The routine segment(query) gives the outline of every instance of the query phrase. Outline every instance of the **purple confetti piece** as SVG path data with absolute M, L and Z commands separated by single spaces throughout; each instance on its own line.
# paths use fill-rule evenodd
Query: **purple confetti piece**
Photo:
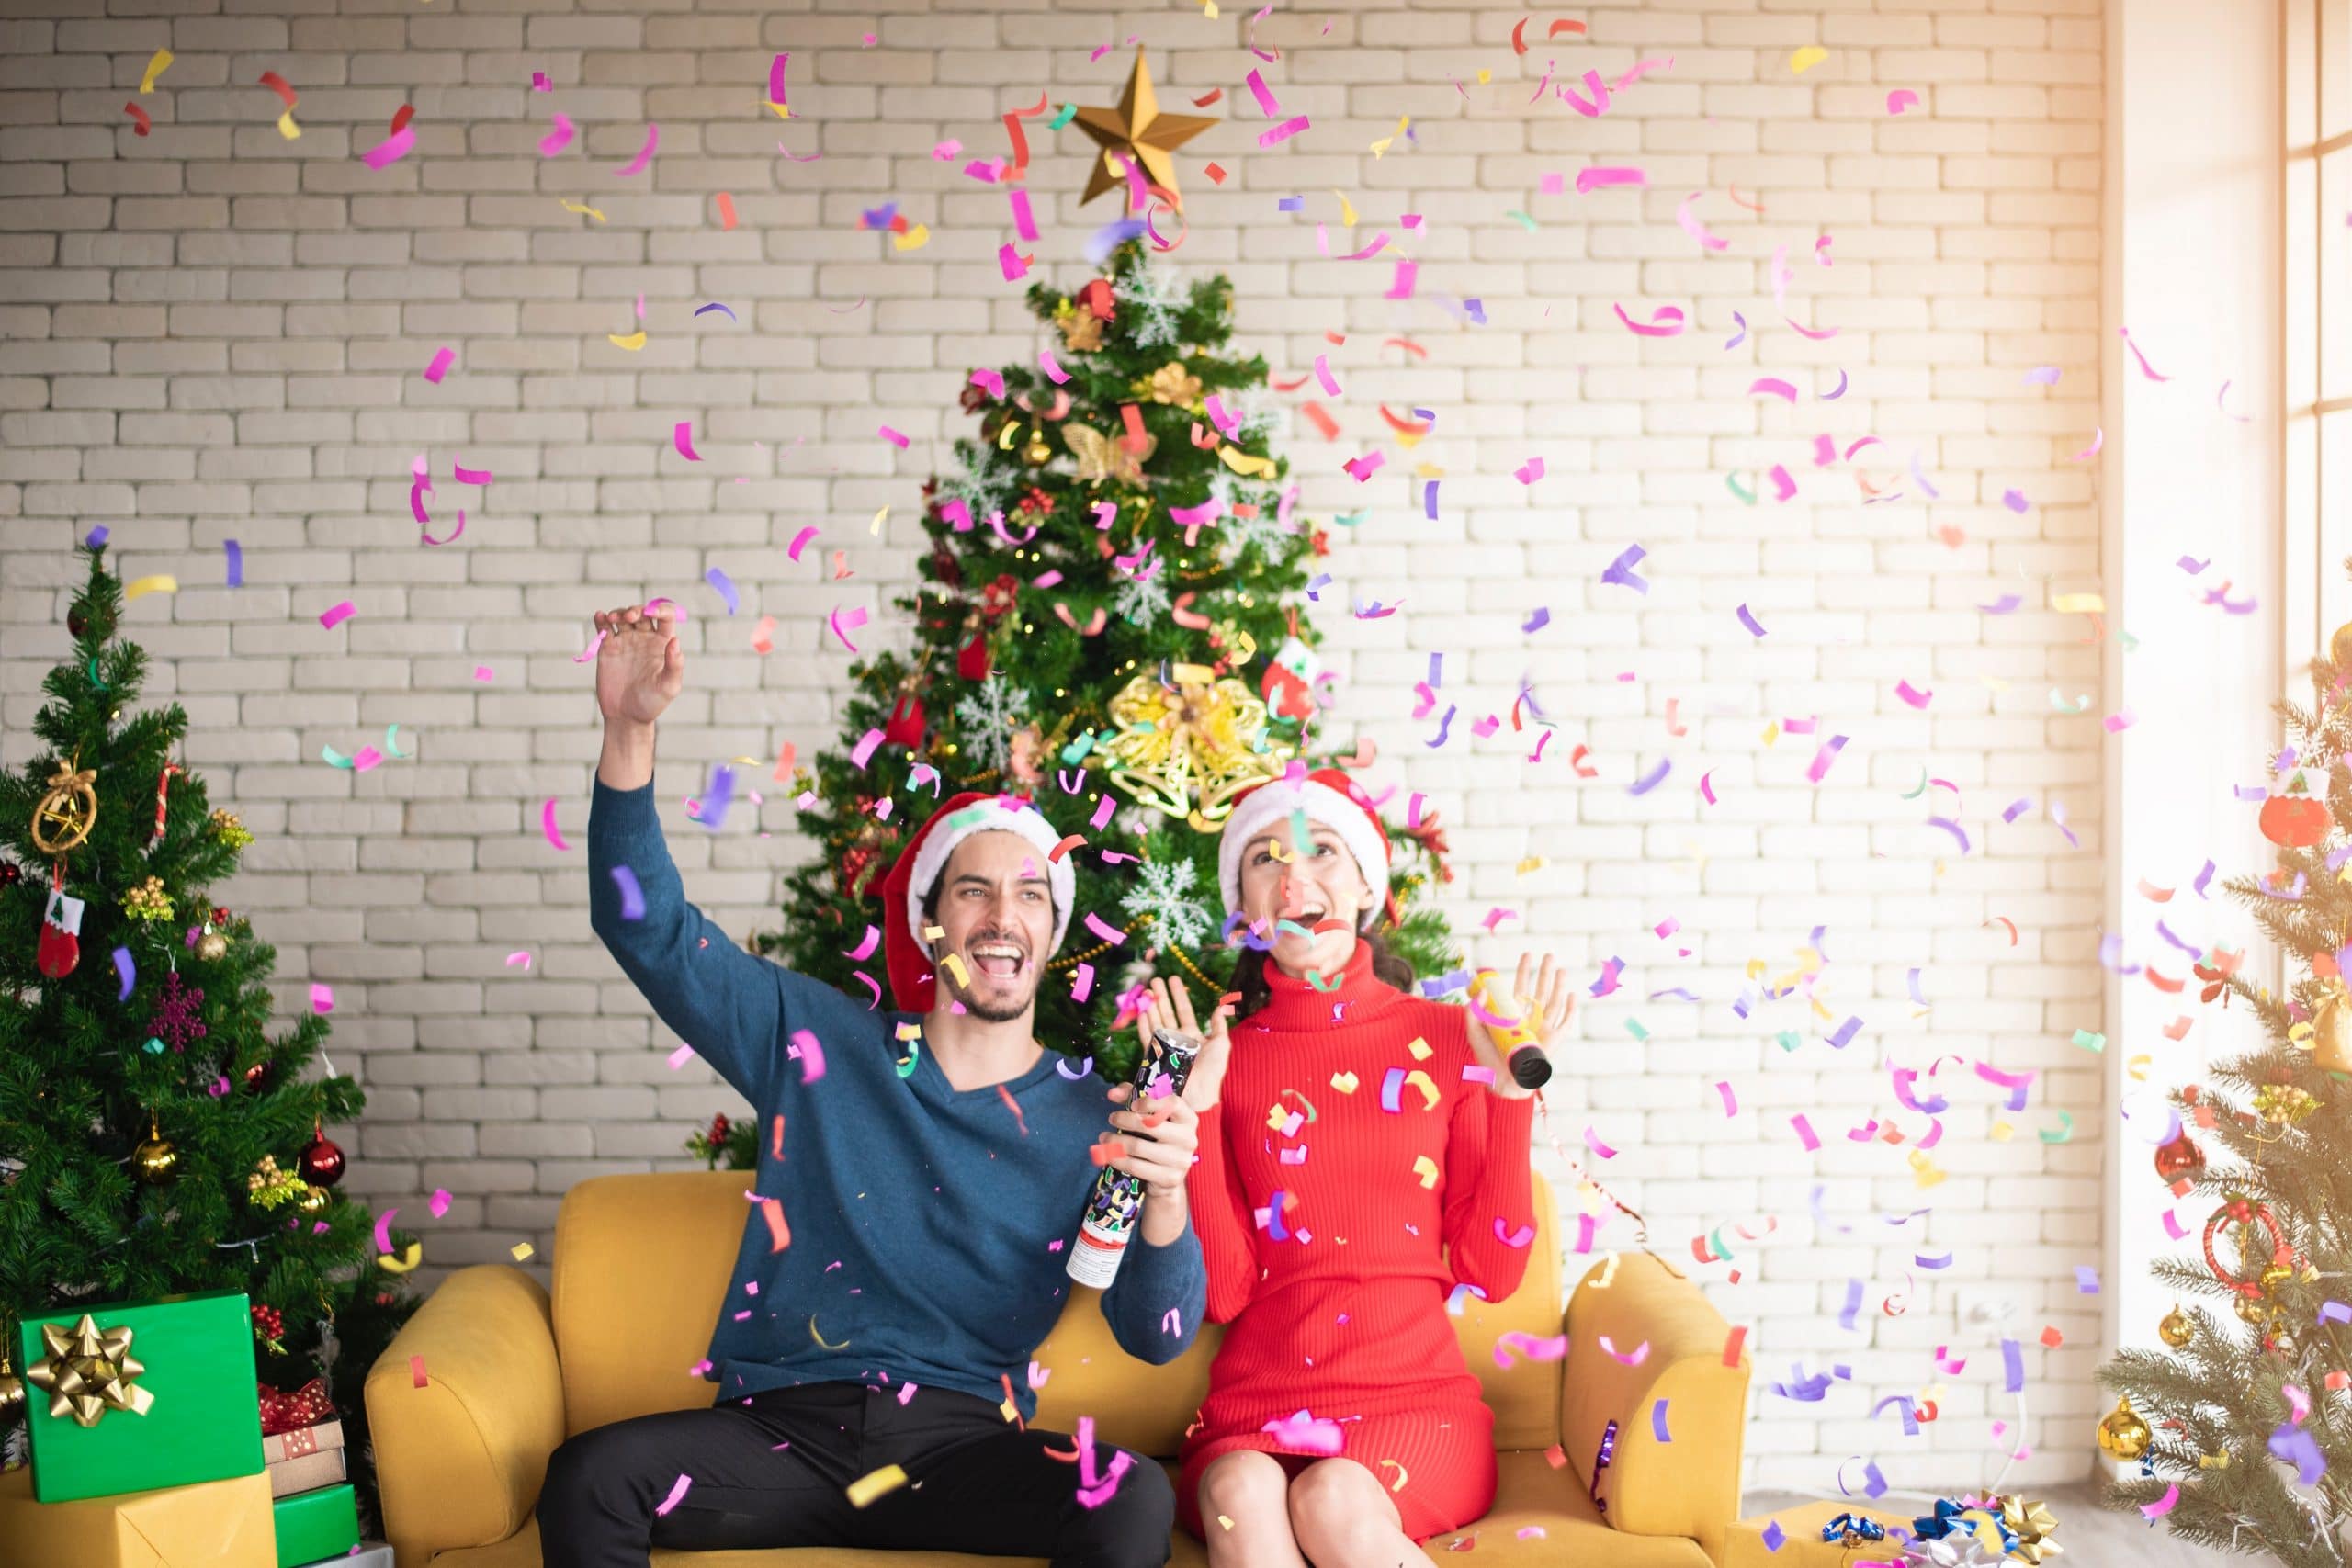
M 1522 634 L 1531 634 L 1543 628 L 1549 624 L 1550 616 L 1547 607 L 1538 607 L 1521 626 Z
M 735 615 L 740 608 L 740 596 L 736 586 L 725 571 L 716 566 L 705 572 L 706 581 L 722 598 L 730 617 Z
M 1439 480 L 1431 479 L 1426 483 L 1424 499 L 1425 513 L 1427 520 L 1434 522 L 1438 520 L 1438 506 Z
M 1858 1015 L 1849 1015 L 1834 1033 L 1826 1037 L 1826 1041 L 1833 1048 L 1843 1049 L 1849 1043 L 1863 1021 Z
M 730 765 L 719 764 L 713 767 L 709 787 L 702 798 L 697 820 L 707 829 L 715 833 L 720 829 L 733 797 L 736 779 L 735 771 Z
M 130 950 L 122 945 L 113 951 L 112 956 L 115 968 L 120 980 L 118 1001 L 126 1001 L 133 990 L 136 980 L 136 965 Z
M 1864 1292 L 1863 1281 L 1856 1277 L 1849 1280 L 1844 1303 L 1838 1315 L 1839 1327 L 1851 1332 L 1857 1328 L 1856 1316 L 1862 1303 Z
M 1769 1551 L 1777 1552 L 1785 1542 L 1787 1537 L 1778 1520 L 1770 1521 L 1759 1537 Z
M 2005 1371 L 2005 1392 L 2015 1393 L 2023 1392 L 2025 1376 L 2021 1344 L 2013 1337 L 2003 1337 L 2002 1350 Z
M 633 921 L 643 919 L 645 908 L 641 888 L 631 868 L 625 865 L 615 865 L 609 874 L 618 891 L 621 901 L 621 919 Z
M 1873 1499 L 1878 1498 L 1887 1491 L 1889 1485 L 1874 1461 L 1866 1463 L 1865 1473 L 1865 1495 Z
M 1636 780 L 1628 789 L 1628 795 L 1635 796 L 1644 795 L 1652 790 L 1667 777 L 1671 768 L 1671 758 L 1664 758 L 1646 774 Z
M 1747 335 L 1748 328 L 1743 314 L 1736 310 L 1733 313 L 1735 321 L 1738 324 L 1738 332 L 1722 346 L 1726 351 L 1736 348 L 1745 341 Z
M 1400 1093 L 1407 1076 L 1405 1068 L 1391 1066 L 1385 1072 L 1380 1094 L 1379 1101 L 1382 1111 L 1392 1113 L 1401 1113 Z
M 1667 1415 L 1668 1401 L 1659 1397 L 1653 1404 L 1652 1418 L 1653 1435 L 1659 1443 L 1670 1443 L 1672 1439 L 1668 1432 Z
M 1767 635 L 1765 629 L 1758 623 L 1744 602 L 1737 608 L 1736 615 L 1741 623 L 1756 637 L 1759 638 Z
M 2055 367 L 2039 367 L 2030 369 L 2025 375 L 2024 379 L 2027 384 L 2048 386 L 2057 385 L 2062 372 Z
M 2075 1270 L 2077 1280 L 2078 1293 L 2088 1294 L 2100 1294 L 2100 1284 L 2096 1269 L 2088 1265 L 2077 1265 Z
M 2269 1436 L 2267 1447 L 2273 1456 L 2296 1464 L 2300 1482 L 2306 1486 L 2315 1485 L 2326 1472 L 2325 1460 L 2309 1429 L 2290 1424 L 2283 1424 Z
M 1994 615 L 2008 615 L 2018 610 L 2021 604 L 2021 598 L 2018 594 L 2010 593 L 2002 596 L 1993 604 L 1976 606 L 1984 613 Z
M 2006 508 L 2018 514 L 2022 514 L 2028 511 L 2029 503 L 2022 492 L 2015 489 L 2007 489 L 2003 494 L 2002 502 Z
M 1601 574 L 1601 581 L 1605 583 L 1627 586 L 1646 595 L 1648 583 L 1632 570 L 1646 555 L 1645 548 L 1634 544 L 1623 551 Z
M 240 587 L 243 585 L 243 563 L 242 548 L 239 540 L 232 538 L 223 540 L 227 564 L 226 570 L 226 586 Z

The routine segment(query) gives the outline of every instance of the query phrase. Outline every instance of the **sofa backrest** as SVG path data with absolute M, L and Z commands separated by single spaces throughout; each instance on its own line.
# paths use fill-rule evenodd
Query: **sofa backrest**
M 566 1430 L 572 1434 L 635 1415 L 708 1405 L 713 1386 L 691 1371 L 705 1357 L 748 1213 L 749 1172 L 616 1175 L 582 1181 L 566 1194 L 557 1223 L 551 1314 L 564 1386 Z M 1038 1423 L 1048 1430 L 1070 1431 L 1080 1415 L 1092 1416 L 1103 1440 L 1161 1457 L 1173 1456 L 1205 1393 L 1220 1328 L 1205 1325 L 1184 1357 L 1155 1368 L 1120 1351 L 1101 1312 L 1099 1292 L 1074 1288 L 1073 1299 L 1035 1358 L 1049 1375 L 1040 1393 Z M 1557 1440 L 1559 1381 L 1555 1368 L 1498 1367 L 1493 1353 L 1498 1337 L 1516 1330 L 1544 1340 L 1561 1332 L 1561 1269 L 1555 1200 L 1548 1181 L 1535 1181 L 1536 1235 L 1524 1283 L 1510 1299 L 1492 1304 L 1468 1296 L 1456 1326 L 1464 1353 L 1496 1414 L 1498 1449 L 1541 1449 Z

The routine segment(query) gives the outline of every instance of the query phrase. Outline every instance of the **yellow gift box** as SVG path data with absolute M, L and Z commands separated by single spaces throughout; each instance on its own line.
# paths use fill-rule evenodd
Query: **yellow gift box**
M 268 1476 L 265 1472 L 180 1486 L 51 1504 L 34 1502 L 28 1468 L 0 1473 L 0 1568 L 276 1568 L 274 1517 Z

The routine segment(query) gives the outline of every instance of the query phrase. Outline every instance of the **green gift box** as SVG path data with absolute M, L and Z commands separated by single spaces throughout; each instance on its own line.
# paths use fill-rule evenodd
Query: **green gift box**
M 345 1483 L 277 1499 L 273 1506 L 278 1568 L 296 1568 L 347 1554 L 360 1540 L 354 1487 Z
M 45 1504 L 250 1475 L 264 1468 L 251 1319 L 243 1292 L 219 1292 L 85 1308 L 22 1319 L 17 1364 L 24 1370 L 35 1498 Z

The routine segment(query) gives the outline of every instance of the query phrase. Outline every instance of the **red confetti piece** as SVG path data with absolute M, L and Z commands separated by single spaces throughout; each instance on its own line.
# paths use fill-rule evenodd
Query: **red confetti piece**
M 1204 172 L 1211 180 L 1213 184 L 1221 186 L 1227 176 L 1227 172 L 1219 164 L 1213 162 L 1205 165 Z
M 421 1355 L 411 1355 L 410 1361 L 413 1387 L 420 1389 L 429 1386 L 424 1357 Z
M 127 101 L 123 109 L 133 118 L 135 134 L 141 137 L 147 137 L 151 132 L 152 119 L 148 112 L 134 102 Z
M 716 200 L 723 229 L 731 231 L 738 226 L 738 220 L 731 193 L 722 191 L 717 195 Z
M 1747 1325 L 1739 1325 L 1731 1329 L 1727 1336 L 1723 1351 L 1723 1364 L 1729 1368 L 1736 1369 L 1739 1364 L 1747 1330 Z
M 414 113 L 413 106 L 403 104 L 396 111 L 390 124 L 390 134 L 396 135 L 408 125 Z
M 295 107 L 298 101 L 297 92 L 281 74 L 274 71 L 266 71 L 261 73 L 259 80 L 261 84 L 269 87 L 279 96 L 288 109 Z

